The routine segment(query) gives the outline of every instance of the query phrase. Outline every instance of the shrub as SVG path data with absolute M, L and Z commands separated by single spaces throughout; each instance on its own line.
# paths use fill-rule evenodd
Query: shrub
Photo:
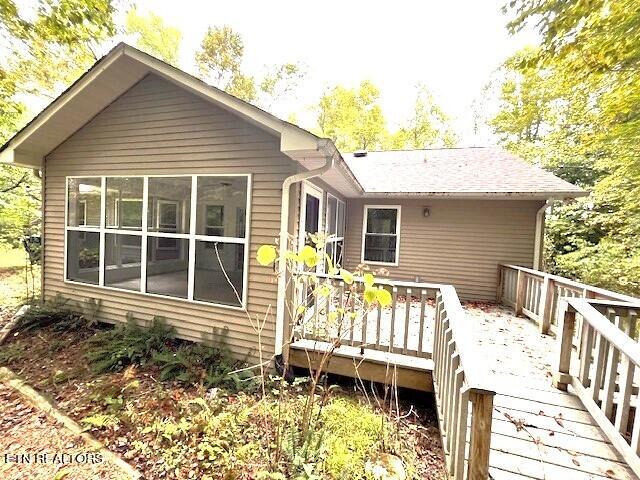
M 68 300 L 60 296 L 57 296 L 50 301 L 39 304 L 33 304 L 20 318 L 15 326 L 15 330 L 27 331 L 51 326 L 56 331 L 63 332 L 77 329 L 86 324 L 84 317 L 68 307 Z
M 174 351 L 164 350 L 153 355 L 154 363 L 161 368 L 160 380 L 174 380 L 186 383 L 200 383 L 207 387 L 222 387 L 237 391 L 241 389 L 246 390 L 254 390 L 258 385 L 257 380 L 253 379 L 249 372 L 241 372 L 231 373 L 241 367 L 242 363 L 230 359 L 227 352 L 224 348 L 189 343 L 181 346 Z
M 94 371 L 98 373 L 109 371 L 117 371 L 131 364 L 145 365 L 159 352 L 164 350 L 169 342 L 174 338 L 174 329 L 166 324 L 162 318 L 155 316 L 148 329 L 139 325 L 130 313 L 125 324 L 119 325 L 112 329 L 103 331 L 97 334 L 89 340 L 89 346 L 86 357 Z

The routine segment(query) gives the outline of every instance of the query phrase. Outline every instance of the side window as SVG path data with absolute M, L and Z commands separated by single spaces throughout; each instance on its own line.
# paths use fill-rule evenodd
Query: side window
M 387 265 L 398 265 L 399 243 L 400 213 L 400 206 L 365 206 L 364 216 L 363 247 L 362 261 Z

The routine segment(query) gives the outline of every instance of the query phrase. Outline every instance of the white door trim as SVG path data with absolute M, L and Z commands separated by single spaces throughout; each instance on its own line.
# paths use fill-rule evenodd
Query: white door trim
M 301 185 L 300 215 L 299 216 L 298 241 L 298 249 L 300 250 L 304 247 L 305 243 L 304 241 L 307 233 L 305 229 L 306 219 L 306 195 L 311 195 L 319 200 L 318 224 L 318 231 L 322 231 L 324 227 L 323 223 L 324 201 L 323 203 L 324 191 L 320 188 L 304 180 Z

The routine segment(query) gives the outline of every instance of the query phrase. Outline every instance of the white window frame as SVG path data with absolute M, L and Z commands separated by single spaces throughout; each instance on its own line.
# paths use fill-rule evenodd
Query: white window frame
M 361 263 L 376 265 L 391 266 L 399 266 L 400 231 L 401 221 L 401 205 L 373 205 L 365 204 L 363 212 L 362 240 L 361 247 Z M 394 234 L 387 234 L 367 233 L 367 228 L 368 210 L 380 209 L 394 209 L 397 211 L 396 220 L 396 230 L 395 237 L 396 235 L 395 262 L 384 262 L 365 260 L 365 245 L 366 235 L 390 236 Z
M 306 195 L 308 194 L 318 199 L 319 201 L 319 208 L 318 217 L 319 219 L 318 232 L 322 231 L 324 227 L 323 225 L 324 217 L 323 218 L 324 210 L 324 201 L 323 203 L 324 192 L 321 188 L 307 181 L 303 181 L 301 185 L 300 210 L 298 236 L 298 247 L 300 251 L 305 246 L 306 234 L 305 228 L 306 220 Z
M 65 180 L 65 218 L 63 280 L 66 283 L 91 288 L 110 290 L 197 304 L 234 310 L 245 310 L 247 306 L 251 221 L 252 174 L 219 173 L 215 174 L 177 174 L 155 175 L 81 175 L 67 176 Z M 243 286 L 240 306 L 209 302 L 194 299 L 195 265 L 195 241 L 201 241 L 242 244 L 244 247 Z M 197 177 L 247 177 L 247 190 L 245 212 L 245 234 L 243 238 L 200 235 L 196 234 L 197 190 Z M 167 237 L 188 240 L 188 297 L 184 298 L 146 292 L 147 246 L 149 237 Z M 168 233 L 148 231 L 148 206 L 149 178 L 163 178 L 182 177 L 191 178 L 191 196 L 190 200 L 191 212 L 189 233 Z M 104 285 L 105 261 L 105 233 L 141 236 L 141 262 L 140 291 L 130 290 Z M 143 178 L 142 230 L 107 228 L 105 216 L 106 210 L 106 178 L 132 178 L 134 177 Z M 97 285 L 68 279 L 67 274 L 67 239 L 69 231 L 96 232 L 100 234 L 99 255 L 99 281 Z M 101 180 L 100 226 L 69 226 L 69 180 L 85 178 L 97 178 Z
M 339 217 L 338 213 L 341 204 L 344 210 L 344 230 L 341 232 L 342 236 L 336 236 L 331 238 L 327 237 L 327 243 L 333 243 L 334 245 L 332 262 L 335 268 L 336 262 L 335 255 L 337 251 L 336 247 L 339 242 L 342 241 L 342 258 L 343 260 L 340 266 L 342 267 L 344 263 L 345 240 L 346 222 L 346 203 L 331 193 L 327 192 L 325 220 L 325 229 L 328 236 L 329 234 L 329 197 L 330 197 L 336 200 L 335 225 L 335 231 L 338 232 L 338 221 Z

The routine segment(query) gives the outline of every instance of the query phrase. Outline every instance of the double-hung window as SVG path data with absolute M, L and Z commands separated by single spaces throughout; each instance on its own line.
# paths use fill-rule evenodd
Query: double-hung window
M 246 305 L 246 278 L 248 254 L 247 219 L 251 182 L 250 175 L 186 175 L 180 176 L 76 177 L 67 178 L 67 206 L 65 280 L 162 296 L 236 307 Z
M 327 255 L 331 260 L 333 265 L 337 267 L 342 266 L 343 260 L 344 235 L 345 227 L 345 203 L 328 193 L 327 196 L 326 221 L 326 231 L 327 235 L 326 250 Z
M 398 265 L 399 251 L 400 215 L 401 211 L 400 206 L 375 205 L 365 205 L 364 210 L 362 256 L 362 261 L 384 265 Z

